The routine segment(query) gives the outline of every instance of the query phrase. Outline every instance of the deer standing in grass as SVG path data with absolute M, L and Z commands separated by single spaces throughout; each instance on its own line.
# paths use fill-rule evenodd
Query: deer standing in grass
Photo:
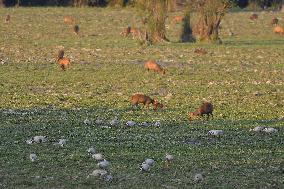
M 70 59 L 64 57 L 64 50 L 59 50 L 58 53 L 57 57 L 57 61 L 63 71 L 65 71 L 67 68 L 68 67 L 70 66 Z

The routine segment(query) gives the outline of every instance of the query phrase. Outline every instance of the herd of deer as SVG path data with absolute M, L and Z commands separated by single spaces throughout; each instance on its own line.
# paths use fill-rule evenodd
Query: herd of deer
M 136 107 L 138 104 L 142 104 L 148 108 L 151 103 L 155 111 L 159 109 L 163 109 L 163 104 L 160 103 L 155 99 L 143 94 L 134 94 L 131 98 L 131 104 Z M 207 115 L 207 119 L 209 119 L 210 115 L 213 117 L 213 105 L 209 102 L 204 102 L 197 110 L 188 114 L 188 117 L 190 121 L 197 116 L 202 116 Z M 127 37 L 131 35 L 133 39 L 137 39 L 141 40 L 147 38 L 147 32 L 143 32 L 141 29 L 128 26 L 120 33 L 123 37 Z M 156 62 L 152 60 L 148 60 L 144 65 L 145 69 L 149 71 L 151 70 L 155 72 L 165 74 L 166 70 L 160 65 Z M 67 69 L 70 64 L 70 59 L 64 57 L 64 50 L 59 50 L 57 56 L 57 61 L 63 71 Z M 69 25 L 73 25 L 73 32 L 77 35 L 79 35 L 79 26 L 75 24 L 75 19 L 69 16 L 64 16 L 64 23 Z M 278 25 L 279 20 L 275 17 L 271 20 L 271 25 L 274 26 L 274 33 L 284 35 L 284 28 Z M 184 17 L 182 16 L 175 16 L 172 21 L 174 23 L 179 23 L 183 21 Z M 202 48 L 199 48 L 194 51 L 195 53 L 204 55 L 208 53 Z M 258 19 L 258 15 L 253 13 L 250 17 L 251 20 L 255 20 Z M 9 23 L 11 19 L 11 15 L 7 15 L 5 19 L 5 23 Z M 146 24 L 146 20 L 142 19 L 142 23 Z
M 279 34 L 284 35 L 284 28 L 280 26 L 279 25 L 279 19 L 275 17 L 271 20 L 270 24 L 273 26 L 274 26 L 274 32 L 275 34 Z M 256 20 L 258 19 L 258 15 L 254 13 L 254 15 L 253 13 L 250 17 L 251 20 Z

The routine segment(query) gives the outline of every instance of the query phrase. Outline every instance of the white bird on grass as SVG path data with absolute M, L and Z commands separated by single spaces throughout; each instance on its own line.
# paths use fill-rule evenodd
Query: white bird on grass
M 149 165 L 144 162 L 143 162 L 140 167 L 140 170 L 143 171 L 148 172 L 150 169 L 150 165 Z
M 270 127 L 266 127 L 268 128 L 264 128 L 263 131 L 264 132 L 270 134 L 278 132 L 278 130 L 274 128 Z
M 128 121 L 127 120 L 126 125 L 131 127 L 135 125 L 137 123 L 133 121 Z
M 210 130 L 208 133 L 208 135 L 215 136 L 219 137 L 220 136 L 224 134 L 224 131 L 222 130 Z
M 33 153 L 34 154 L 30 154 L 30 156 L 29 156 L 31 161 L 33 162 L 37 159 L 37 155 Z
M 93 154 L 92 157 L 93 158 L 98 161 L 100 161 L 104 160 L 103 157 L 104 156 L 100 153 L 96 153 L 98 154 Z
M 95 148 L 93 147 L 91 147 L 86 151 L 90 154 L 95 154 L 96 152 Z
M 149 164 L 147 165 L 152 166 L 156 163 L 155 162 L 153 159 L 146 159 L 144 163 Z
M 195 174 L 194 179 L 195 182 L 201 182 L 203 179 L 203 175 L 199 173 L 197 174 Z
M 108 161 L 104 159 L 104 160 L 100 162 L 97 164 L 99 168 L 106 169 L 108 168 L 110 164 L 109 161 Z

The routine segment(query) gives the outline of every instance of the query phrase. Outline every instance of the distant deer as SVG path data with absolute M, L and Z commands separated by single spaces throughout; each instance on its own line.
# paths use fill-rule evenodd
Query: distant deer
M 154 61 L 152 60 L 147 61 L 144 65 L 144 66 L 148 71 L 150 70 L 154 70 L 152 71 L 158 72 L 164 74 L 165 74 L 165 69 L 163 68 L 158 64 Z
M 249 17 L 251 20 L 255 20 L 258 19 L 258 15 L 254 13 Z
M 70 25 L 75 24 L 75 22 L 74 18 L 73 18 L 70 16 L 65 16 L 64 18 L 64 22 L 65 24 L 69 24 Z
M 277 26 L 279 21 L 275 16 L 271 21 L 271 25 L 273 26 Z
M 150 104 L 154 104 L 153 105 L 155 112 L 158 108 L 163 109 L 163 104 L 159 103 L 157 100 L 150 98 L 150 97 L 143 94 L 138 94 L 140 93 L 132 95 L 131 100 L 131 102 L 132 106 L 136 106 L 141 103 L 142 104 L 148 108 Z
M 64 57 L 64 50 L 59 50 L 57 56 L 57 61 L 63 71 L 65 71 L 70 64 L 70 59 Z
M 133 39 L 137 39 L 142 41 L 143 40 L 147 40 L 148 37 L 147 32 L 144 32 L 139 29 L 140 28 L 134 28 L 129 26 L 123 30 L 120 34 L 121 35 L 124 37 L 129 37 L 127 36 L 131 35 Z
M 194 50 L 194 53 L 198 54 L 203 55 L 207 54 L 207 51 L 205 49 L 201 48 L 198 48 Z
M 130 34 L 131 30 L 131 27 L 129 26 L 123 30 L 120 34 L 121 35 L 124 37 L 126 37 Z
M 74 26 L 73 27 L 73 32 L 77 35 L 79 35 L 79 27 L 80 26 L 76 25 Z
M 11 18 L 12 17 L 8 14 L 5 19 L 5 23 L 9 23 Z
M 276 26 L 274 29 L 274 33 L 279 34 L 284 34 L 284 29 L 280 26 Z
M 213 105 L 209 102 L 204 102 L 196 111 L 192 112 L 189 113 L 189 119 L 191 122 L 193 118 L 197 116 L 199 116 L 204 117 L 202 116 L 207 115 L 207 120 L 208 120 L 210 115 L 211 115 L 213 119 Z

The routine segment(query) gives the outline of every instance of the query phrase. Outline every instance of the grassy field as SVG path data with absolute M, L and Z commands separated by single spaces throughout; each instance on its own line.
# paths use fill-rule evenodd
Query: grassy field
M 171 13 L 167 26 L 167 35 L 171 42 L 153 46 L 143 46 L 130 38 L 123 38 L 118 34 L 128 25 L 139 27 L 139 14 L 133 9 L 67 8 L 19 8 L 17 9 L 0 9 L 0 91 L 0 188 L 284 188 L 284 142 L 283 138 L 284 94 L 284 36 L 274 35 L 273 28 L 269 24 L 274 15 L 280 18 L 280 25 L 284 25 L 284 13 L 259 12 L 259 19 L 253 22 L 248 19 L 251 13 L 230 13 L 223 19 L 221 33 L 222 45 L 179 43 L 178 38 L 181 25 L 169 22 L 172 16 L 181 13 Z M 86 151 L 92 145 L 111 162 L 110 172 L 114 178 L 112 182 L 107 182 L 99 178 L 87 176 L 97 168 L 96 162 Z M 156 112 L 142 108 L 135 110 L 130 107 L 130 96 L 137 92 L 142 92 L 158 99 L 165 105 L 165 110 Z M 188 121 L 187 116 L 188 112 L 193 111 L 205 100 L 210 101 L 214 104 L 214 119 L 208 121 L 202 120 Z M 165 76 L 146 71 L 142 64 L 149 59 L 155 59 L 168 70 Z M 55 56 L 59 48 L 64 48 L 66 56 L 72 60 L 72 66 L 65 72 L 61 71 L 55 60 Z M 75 36 L 70 26 L 63 24 L 64 15 L 72 15 L 80 27 L 81 36 Z M 273 127 L 278 129 L 278 133 L 272 134 L 254 133 L 248 130 L 257 126 Z M 148 173 L 140 172 L 139 166 L 146 158 L 153 158 L 157 162 Z M 131 120 L 140 123 L 147 121 L 152 124 L 157 121 L 161 122 L 160 128 L 152 125 L 146 127 L 140 126 L 126 127 L 124 123 Z M 46 135 L 49 140 L 45 143 L 28 145 L 25 140 L 37 135 Z M 212 129 L 224 129 L 224 136 L 218 139 L 211 138 L 206 133 Z M 173 165 L 168 168 L 164 168 L 164 158 L 167 152 L 175 157 Z M 193 53 L 198 46 L 210 52 L 204 56 Z M 194 182 L 193 178 L 196 173 L 202 173 L 205 179 L 199 183 Z M 52 145 L 62 137 L 68 140 L 66 146 Z M 119 125 L 111 127 L 109 123 L 115 116 L 121 121 Z M 37 153 L 38 161 L 31 162 L 29 158 L 30 153 Z M 11 14 L 11 22 L 7 24 L 3 22 L 6 14 Z M 93 122 L 98 119 L 105 120 L 101 126 Z M 84 124 L 85 119 L 92 120 L 92 124 Z M 229 36 L 229 29 L 233 32 L 234 36 Z

